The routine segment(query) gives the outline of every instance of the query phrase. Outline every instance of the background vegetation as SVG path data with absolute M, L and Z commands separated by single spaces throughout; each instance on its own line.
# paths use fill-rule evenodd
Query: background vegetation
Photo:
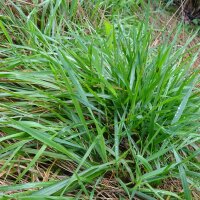
M 2 0 L 0 4 L 0 115 L 0 199 L 141 199 L 200 199 L 199 189 L 200 185 L 199 144 L 200 92 L 198 87 L 199 81 L 199 51 L 198 32 L 188 31 L 182 23 L 176 21 L 175 15 L 170 16 L 164 12 L 165 5 L 160 2 L 131 1 L 125 0 L 86 1 L 70 0 L 20 1 Z

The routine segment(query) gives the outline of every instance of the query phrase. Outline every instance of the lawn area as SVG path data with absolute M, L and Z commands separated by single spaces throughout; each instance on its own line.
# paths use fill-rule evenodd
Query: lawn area
M 5 200 L 44 200 L 97 199 L 124 200 L 128 199 L 141 200 L 200 200 L 200 43 L 198 26 L 183 23 L 177 16 L 181 11 L 180 6 L 173 14 L 166 11 L 168 6 L 161 1 L 128 0 L 0 0 L 0 199 Z

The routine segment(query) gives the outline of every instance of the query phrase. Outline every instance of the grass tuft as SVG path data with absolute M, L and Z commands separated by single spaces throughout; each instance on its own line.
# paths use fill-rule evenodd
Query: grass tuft
M 143 1 L 79 1 L 75 0 L 69 1 L 37 1 L 1 1 L 0 30 L 0 104 L 0 198 L 5 199 L 91 199 L 95 198 L 128 199 L 188 199 L 197 198 L 199 194 L 199 139 L 200 93 L 198 85 L 200 80 L 198 67 L 194 68 L 199 52 L 198 44 L 191 48 L 191 44 L 198 34 L 193 32 L 183 46 L 179 44 L 179 37 L 182 33 L 184 25 L 180 24 L 177 28 L 166 34 L 159 34 L 161 39 L 156 45 L 155 28 L 150 22 L 152 19 L 151 6 Z M 174 181 L 178 185 L 173 187 Z

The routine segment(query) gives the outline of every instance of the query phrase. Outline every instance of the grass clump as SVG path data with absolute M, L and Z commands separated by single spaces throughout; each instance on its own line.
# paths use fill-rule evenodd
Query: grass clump
M 177 45 L 177 39 L 181 29 L 181 25 L 167 36 L 163 36 L 163 42 L 158 45 L 154 45 L 154 29 L 150 25 L 148 20 L 150 15 L 148 5 L 144 2 L 136 3 L 121 1 L 119 5 L 112 1 L 58 1 L 33 2 L 25 6 L 20 2 L 5 1 L 1 3 L 2 11 L 0 26 L 3 39 L 1 43 L 0 96 L 1 113 L 0 128 L 1 132 L 0 145 L 0 167 L 1 181 L 4 185 L 0 186 L 1 197 L 5 199 L 91 199 L 95 198 L 104 199 L 108 198 L 127 199 L 191 199 L 198 196 L 199 178 L 199 127 L 200 105 L 199 87 L 195 86 L 199 83 L 199 68 L 192 69 L 199 52 L 191 55 L 188 46 L 195 36 L 190 36 L 185 45 Z M 164 184 L 177 181 L 180 188 L 166 188 Z M 142 20 L 137 17 L 142 15 L 138 12 L 130 17 L 130 13 L 142 8 L 145 15 Z

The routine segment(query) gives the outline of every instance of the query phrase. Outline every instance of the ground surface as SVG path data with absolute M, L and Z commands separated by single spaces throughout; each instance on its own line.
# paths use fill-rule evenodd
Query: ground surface
M 200 48 L 198 28 L 191 20 L 187 22 L 184 17 L 182 8 L 179 4 L 173 13 L 169 12 L 169 6 L 160 1 L 155 1 L 148 4 L 144 1 L 111 0 L 99 1 L 64 1 L 60 0 L 50 1 L 10 1 L 5 0 L 0 2 L 0 184 L 0 199 L 7 199 L 188 199 L 199 199 L 200 177 L 199 139 L 200 115 L 199 67 L 200 59 L 199 54 Z

